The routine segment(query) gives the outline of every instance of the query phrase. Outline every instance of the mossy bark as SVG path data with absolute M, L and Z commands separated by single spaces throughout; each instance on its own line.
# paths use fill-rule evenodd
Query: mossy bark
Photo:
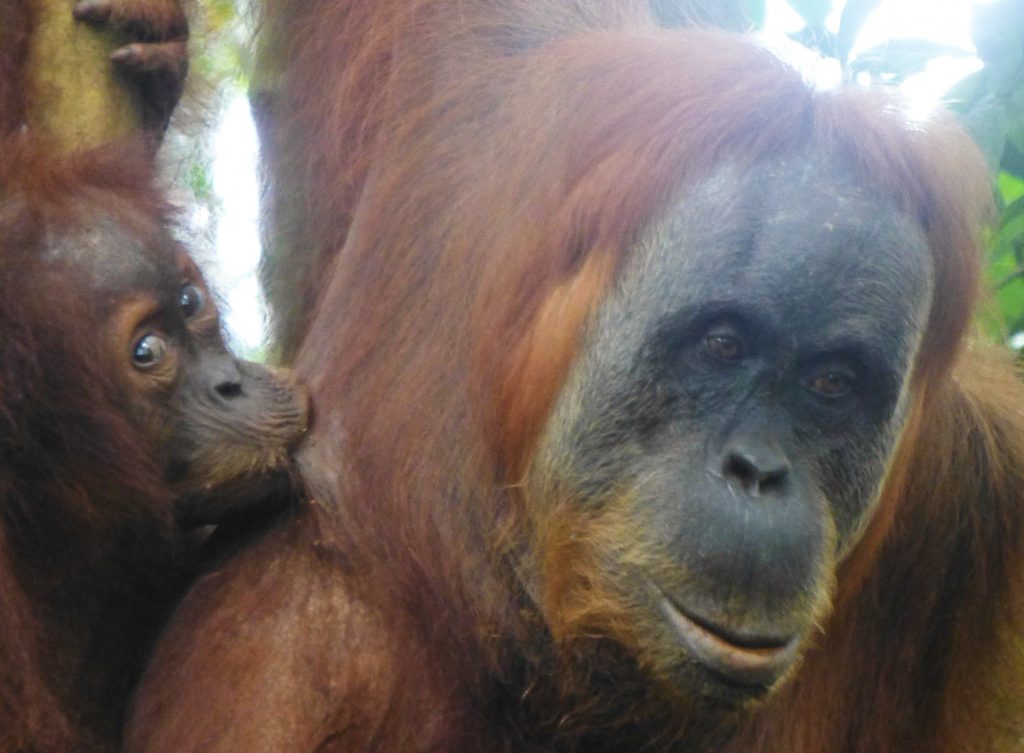
M 141 108 L 135 90 L 115 68 L 109 57 L 111 52 L 130 41 L 122 33 L 75 20 L 72 16 L 73 0 L 35 0 L 34 5 L 36 19 L 29 49 L 27 80 L 30 92 L 27 117 L 30 129 L 51 136 L 61 149 L 69 151 L 95 146 L 136 131 L 141 127 Z

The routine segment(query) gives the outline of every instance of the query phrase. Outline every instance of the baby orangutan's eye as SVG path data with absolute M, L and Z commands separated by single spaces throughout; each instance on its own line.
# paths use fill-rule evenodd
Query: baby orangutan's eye
M 168 345 L 166 339 L 157 334 L 149 333 L 138 340 L 133 347 L 132 356 L 133 365 L 139 370 L 148 370 L 161 362 L 167 353 Z
M 187 283 L 181 288 L 179 301 L 183 315 L 187 319 L 191 319 L 202 310 L 204 302 L 204 296 L 202 292 L 198 287 L 191 283 Z

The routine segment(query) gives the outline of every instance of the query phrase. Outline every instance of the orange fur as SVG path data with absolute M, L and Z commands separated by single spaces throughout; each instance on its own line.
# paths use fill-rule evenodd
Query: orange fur
M 1021 547 L 1024 540 L 1021 493 L 1024 476 L 1024 388 L 1005 356 L 974 346 L 961 359 L 953 380 L 944 384 L 905 442 L 882 498 L 894 511 L 893 527 L 881 545 L 863 584 L 842 590 L 818 650 L 811 652 L 797 681 L 761 713 L 729 751 L 842 751 L 852 753 L 916 750 L 983 753 L 1020 751 L 1024 726 L 1024 643 L 1020 638 L 1024 609 Z
M 724 33 L 656 29 L 643 3 L 267 0 L 265 32 L 281 81 L 258 101 L 270 176 L 271 291 L 284 348 L 315 396 L 318 418 L 300 460 L 317 503 L 292 522 L 290 542 L 262 541 L 189 600 L 186 612 L 172 624 L 139 697 L 130 751 L 236 751 L 240 737 L 219 723 L 240 684 L 247 696 L 303 697 L 316 686 L 334 714 L 316 724 L 268 725 L 279 750 L 329 740 L 329 750 L 671 750 L 682 734 L 699 734 L 704 751 L 799 753 L 1010 751 L 1018 744 L 1014 631 L 1021 630 L 1024 507 L 1016 478 L 1024 464 L 1024 399 L 1012 370 L 961 352 L 979 277 L 979 235 L 989 204 L 988 176 L 970 140 L 947 121 L 909 125 L 888 100 L 858 91 L 819 92 L 759 45 Z M 835 607 L 821 640 L 793 681 L 750 720 L 720 719 L 702 730 L 700 708 L 670 704 L 638 669 L 625 683 L 587 694 L 608 666 L 629 663 L 611 647 L 592 665 L 576 663 L 572 646 L 596 623 L 628 645 L 637 626 L 625 626 L 585 571 L 559 573 L 564 562 L 582 560 L 618 535 L 629 546 L 629 515 L 618 526 L 554 513 L 520 484 L 529 456 L 578 349 L 578 333 L 629 260 L 632 246 L 694 182 L 725 162 L 743 168 L 760 160 L 821 150 L 922 224 L 932 251 L 936 290 L 913 380 L 913 414 L 871 532 L 840 573 Z M 258 574 L 261 559 L 281 557 L 300 573 L 309 550 L 317 552 L 331 599 L 377 615 L 373 632 L 311 598 L 309 605 L 354 647 L 371 639 L 383 667 L 403 667 L 368 694 L 338 656 L 324 657 L 317 623 L 288 628 L 288 648 L 302 658 L 285 662 L 274 631 L 293 617 L 272 602 L 290 592 L 288 579 L 261 578 L 270 606 L 236 609 L 235 591 Z M 270 680 L 255 673 L 191 695 L 193 679 L 216 677 L 222 663 L 260 662 L 264 650 L 294 669 Z M 524 593 L 511 563 L 525 550 L 551 574 L 546 595 Z M 267 632 L 237 648 L 220 639 L 208 651 L 203 638 L 211 629 L 241 629 L 255 618 Z M 175 727 L 182 705 L 199 711 Z
M 0 168 L 0 615 L 0 750 L 4 753 L 87 753 L 113 750 L 124 712 L 128 688 L 140 670 L 147 648 L 181 586 L 171 519 L 173 492 L 161 471 L 159 453 L 137 425 L 99 329 L 98 304 L 85 280 L 56 275 L 44 258 L 49 242 L 80 227 L 99 210 L 135 219 L 126 226 L 151 234 L 166 215 L 151 186 L 148 166 L 127 146 L 61 161 L 45 147 L 16 136 L 1 142 L 5 159 Z

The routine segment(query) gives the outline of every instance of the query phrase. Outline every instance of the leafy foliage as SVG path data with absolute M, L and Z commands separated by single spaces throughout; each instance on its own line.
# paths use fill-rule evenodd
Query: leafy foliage
M 997 173 L 996 198 L 1000 212 L 1000 220 L 991 242 L 991 279 L 995 289 L 996 302 L 1017 347 L 1024 345 L 1024 0 L 1002 0 L 991 5 L 977 7 L 972 36 L 984 67 L 959 83 L 950 93 L 950 104 L 960 113 L 983 149 L 990 164 Z
M 989 244 L 990 256 L 989 278 L 994 292 L 995 311 L 985 316 L 981 326 L 993 337 L 1005 338 L 1019 349 L 1024 348 L 1024 0 L 999 0 L 987 5 L 975 5 L 971 36 L 983 66 L 953 86 L 944 97 L 948 106 L 957 113 L 981 147 L 995 176 L 994 191 L 1000 215 Z M 849 0 L 844 4 L 837 32 L 825 28 L 838 0 L 787 0 L 807 25 L 792 37 L 823 54 L 840 60 L 847 78 L 869 85 L 899 84 L 925 69 L 931 61 L 944 57 L 963 57 L 967 51 L 919 38 L 894 39 L 855 53 L 857 38 L 866 21 L 881 4 L 881 0 Z M 761 2 L 761 19 L 765 3 Z

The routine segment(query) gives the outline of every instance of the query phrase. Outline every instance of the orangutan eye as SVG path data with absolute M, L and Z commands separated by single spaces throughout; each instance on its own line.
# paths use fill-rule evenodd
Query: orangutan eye
M 132 353 L 132 362 L 137 369 L 144 370 L 150 369 L 160 363 L 166 355 L 168 348 L 168 343 L 163 337 L 151 333 L 142 337 L 135 343 Z
M 716 324 L 705 333 L 704 344 L 706 352 L 719 361 L 732 362 L 738 361 L 746 356 L 746 349 L 742 338 L 738 331 L 732 326 L 727 324 Z
M 833 399 L 845 397 L 851 392 L 856 381 L 856 376 L 851 370 L 844 368 L 831 366 L 812 373 L 806 383 L 808 389 L 817 395 L 826 398 Z
M 187 283 L 181 288 L 179 302 L 184 316 L 187 320 L 193 317 L 202 309 L 204 302 L 204 297 L 202 292 L 198 287 L 191 283 Z

